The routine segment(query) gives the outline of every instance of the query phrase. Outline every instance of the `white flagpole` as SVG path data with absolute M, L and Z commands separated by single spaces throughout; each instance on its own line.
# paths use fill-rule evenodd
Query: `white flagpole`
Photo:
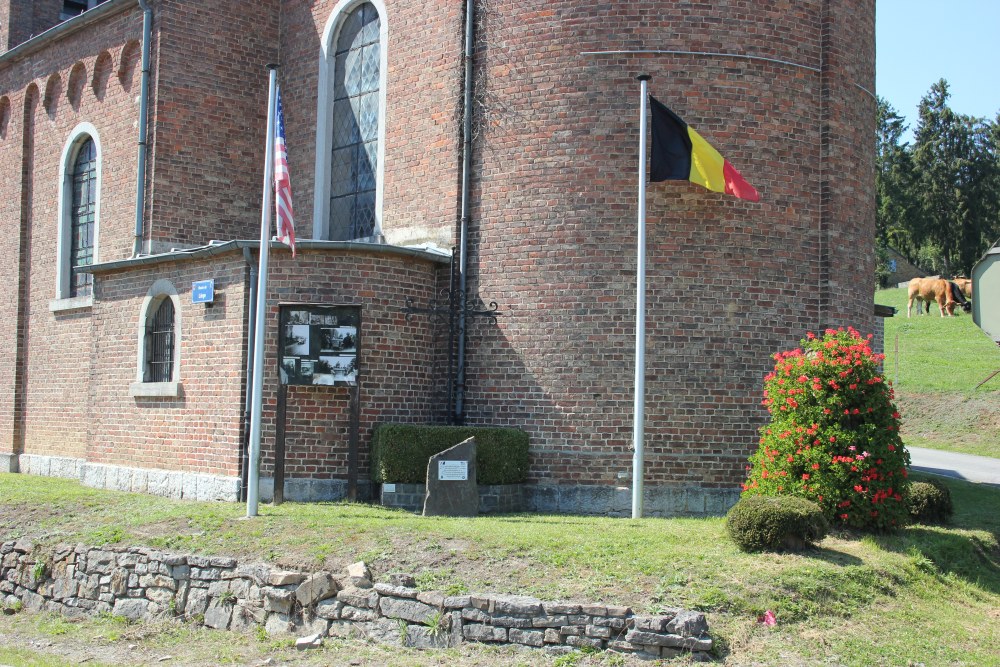
M 276 65 L 269 65 L 269 88 L 263 196 L 255 330 L 253 357 L 250 438 L 248 464 L 247 517 L 255 517 L 258 513 L 259 489 L 259 466 L 261 439 L 263 370 L 264 366 L 264 334 L 266 327 L 266 296 L 271 219 L 273 180 L 273 161 L 275 118 Z
M 636 284 L 636 326 L 634 398 L 632 515 L 633 519 L 641 518 L 643 513 L 644 449 L 645 351 L 646 241 L 646 179 L 647 107 L 647 83 L 650 78 L 649 74 L 642 74 L 637 77 L 641 86 L 638 185 L 639 198 L 638 213 L 638 230 Z

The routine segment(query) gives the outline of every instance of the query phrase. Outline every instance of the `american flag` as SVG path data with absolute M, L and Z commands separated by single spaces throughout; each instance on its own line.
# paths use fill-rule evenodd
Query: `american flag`
M 295 239 L 292 200 L 285 137 L 285 131 L 280 88 L 278 88 L 276 95 L 275 139 L 274 144 L 274 178 L 277 234 L 279 240 L 291 248 L 293 257 L 295 256 Z

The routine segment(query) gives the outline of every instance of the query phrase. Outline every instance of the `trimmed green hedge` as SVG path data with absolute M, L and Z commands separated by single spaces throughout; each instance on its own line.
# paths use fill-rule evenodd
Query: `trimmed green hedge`
M 529 460 L 529 437 L 522 430 L 507 428 L 456 426 L 437 426 L 402 424 L 382 424 L 375 428 L 372 449 L 372 481 L 376 483 L 425 483 L 427 467 L 430 457 L 471 437 L 476 437 L 477 457 L 477 484 L 489 485 L 522 483 L 526 479 Z
M 953 504 L 949 488 L 935 478 L 925 481 L 912 483 L 905 498 L 909 513 L 913 520 L 920 523 L 946 523 L 953 514 Z
M 726 525 L 729 535 L 741 550 L 749 552 L 755 551 L 800 550 L 823 539 L 829 532 L 830 527 L 820 507 L 811 501 L 795 496 L 745 496 L 728 512 Z

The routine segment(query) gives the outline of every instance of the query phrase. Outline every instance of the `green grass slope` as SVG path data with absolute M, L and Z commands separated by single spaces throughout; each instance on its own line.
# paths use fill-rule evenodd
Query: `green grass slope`
M 965 314 L 942 318 L 936 306 L 932 306 L 931 315 L 917 315 L 915 306 L 912 316 L 907 319 L 906 308 L 907 295 L 904 287 L 877 291 L 875 302 L 898 308 L 897 316 L 885 319 L 885 373 L 894 385 L 903 419 L 903 438 L 909 446 L 927 447 L 985 456 L 1000 457 L 1000 374 L 978 387 L 995 371 L 1000 370 L 1000 348 Z
M 44 543 L 143 544 L 174 551 L 235 555 L 242 559 L 334 569 L 363 558 L 381 581 L 391 572 L 412 572 L 421 588 L 450 592 L 494 592 L 630 605 L 639 613 L 677 606 L 701 610 L 707 614 L 722 665 L 948 665 L 1000 665 L 1000 544 L 1000 489 L 949 479 L 957 514 L 949 526 L 912 526 L 891 535 L 867 536 L 841 532 L 824 539 L 815 550 L 784 554 L 744 554 L 727 538 L 723 518 L 633 520 L 570 516 L 522 515 L 468 518 L 425 518 L 403 512 L 356 504 L 287 504 L 261 507 L 261 516 L 247 521 L 241 505 L 176 501 L 142 495 L 96 491 L 67 480 L 0 474 L 0 541 L 29 536 Z M 421 665 L 572 664 L 544 654 L 531 654 L 512 662 L 480 652 L 446 657 L 399 650 L 394 664 Z M 39 631 L 31 618 L 0 616 L 0 636 L 77 631 L 66 625 Z M 114 643 L 136 641 L 89 625 L 80 628 Z M 185 643 L 205 643 L 199 651 L 214 651 L 211 637 L 186 636 Z M 767 628 L 756 621 L 768 609 L 777 616 L 777 626 Z M 588 665 L 625 665 L 620 659 L 596 657 Z M 174 664 L 193 664 L 173 645 Z M 243 656 L 236 664 L 258 664 L 265 656 Z M 10 659 L 0 643 L 0 662 Z M 359 647 L 337 648 L 352 655 Z

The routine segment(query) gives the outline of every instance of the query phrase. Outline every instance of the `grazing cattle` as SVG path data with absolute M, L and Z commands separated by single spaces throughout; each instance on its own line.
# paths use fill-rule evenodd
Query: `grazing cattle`
M 963 312 L 970 313 L 972 309 L 972 304 L 965 298 L 966 296 L 963 289 L 957 280 L 948 282 L 951 293 L 952 299 L 961 306 Z M 971 293 L 971 279 L 968 285 Z
M 955 277 L 952 282 L 956 284 L 967 299 L 971 299 L 973 296 L 973 286 L 971 278 L 961 277 Z
M 940 315 L 944 318 L 946 309 L 949 316 L 953 316 L 956 303 L 964 303 L 963 307 L 968 313 L 972 307 L 965 301 L 964 296 L 960 302 L 954 296 L 951 282 L 934 276 L 934 278 L 913 278 L 908 285 L 908 317 L 910 317 L 913 303 L 916 300 L 918 307 L 918 313 L 920 315 L 922 304 L 927 303 L 929 313 L 930 303 L 935 302 L 939 305 Z M 954 292 L 962 293 L 956 286 Z

